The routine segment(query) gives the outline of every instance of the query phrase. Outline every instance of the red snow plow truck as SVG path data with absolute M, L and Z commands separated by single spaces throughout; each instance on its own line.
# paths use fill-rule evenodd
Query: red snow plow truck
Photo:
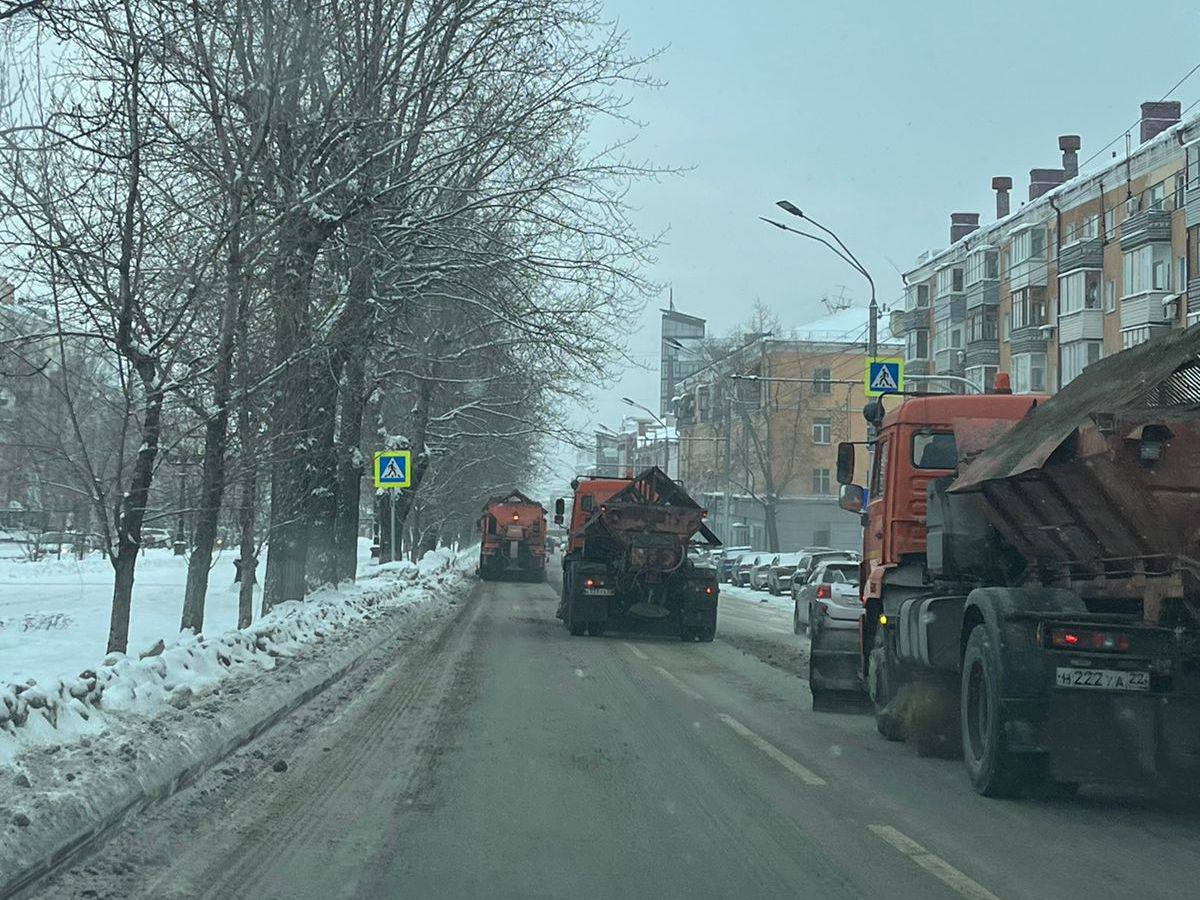
M 514 577 L 540 581 L 545 578 L 546 542 L 545 508 L 516 489 L 507 494 L 492 498 L 485 504 L 479 525 L 481 536 L 479 575 L 483 580 L 495 580 L 507 577 Z

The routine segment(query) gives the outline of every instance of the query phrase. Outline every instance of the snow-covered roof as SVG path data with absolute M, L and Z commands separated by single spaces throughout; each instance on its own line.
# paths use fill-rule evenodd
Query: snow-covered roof
M 952 254 L 959 252 L 989 236 L 1001 234 L 1006 227 L 1010 235 L 1028 220 L 1033 221 L 1051 211 L 1051 202 L 1105 181 L 1108 176 L 1126 166 L 1126 160 L 1122 155 L 1101 166 L 1079 174 L 1050 189 L 1038 197 L 1023 204 L 1019 204 L 1005 217 L 984 225 L 943 249 L 932 254 L 902 275 L 907 285 L 910 277 L 919 272 L 932 272 Z M 1151 157 L 1166 144 L 1174 142 L 1186 147 L 1190 142 L 1185 137 L 1200 125 L 1200 112 L 1190 118 L 1168 127 L 1132 150 L 1128 160 L 1131 166 Z M 1100 156 L 1106 147 L 1095 155 Z

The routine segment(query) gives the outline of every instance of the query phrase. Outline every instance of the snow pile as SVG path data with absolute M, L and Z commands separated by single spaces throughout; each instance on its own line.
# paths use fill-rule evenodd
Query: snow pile
M 152 716 L 167 705 L 180 709 L 187 707 L 196 695 L 214 690 L 224 678 L 243 672 L 269 670 L 341 628 L 376 617 L 387 608 L 417 602 L 448 579 L 459 576 L 469 568 L 471 554 L 440 550 L 429 553 L 418 563 L 398 562 L 372 568 L 359 582 L 346 588 L 318 590 L 303 601 L 284 602 L 246 629 L 229 631 L 213 637 L 183 633 L 170 640 L 160 639 L 141 655 L 109 654 L 98 667 L 82 671 L 78 676 L 48 680 L 42 685 L 32 678 L 17 684 L 0 684 L 0 767 L 12 765 L 19 750 L 65 743 L 102 730 L 109 716 Z

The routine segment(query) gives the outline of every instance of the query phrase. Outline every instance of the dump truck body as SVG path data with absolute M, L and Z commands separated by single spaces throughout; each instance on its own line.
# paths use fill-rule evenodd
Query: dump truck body
M 705 561 L 689 557 L 688 548 L 697 535 L 708 547 L 721 545 L 704 524 L 705 511 L 660 469 L 652 468 L 631 479 L 591 479 L 576 481 L 567 549 L 563 559 L 564 578 L 559 615 L 573 634 L 600 633 L 609 628 L 676 633 L 683 637 L 710 640 L 715 635 L 718 588 L 716 568 Z
M 513 491 L 508 494 L 492 498 L 485 504 L 480 521 L 481 538 L 479 572 L 481 578 L 490 579 L 517 577 L 534 580 L 544 580 L 546 559 L 546 529 L 545 508 L 519 491 Z
M 1095 364 L 1054 397 L 974 396 L 909 400 L 882 419 L 874 457 L 864 533 L 862 674 L 876 704 L 880 732 L 943 751 L 961 748 L 974 786 L 984 794 L 1010 794 L 1037 785 L 1089 782 L 1194 783 L 1200 771 L 1200 532 L 1195 519 L 1200 494 L 1200 330 L 1173 333 Z

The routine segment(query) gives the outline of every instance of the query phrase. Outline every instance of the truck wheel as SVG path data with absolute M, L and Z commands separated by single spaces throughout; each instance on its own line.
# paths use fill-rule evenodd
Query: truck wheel
M 701 642 L 711 642 L 715 639 L 716 628 L 715 624 L 711 625 L 705 625 L 698 629 L 698 637 Z
M 793 625 L 793 630 L 794 634 L 799 635 L 802 633 L 802 626 L 799 617 L 799 602 L 794 600 Z
M 570 635 L 575 636 L 580 636 L 584 635 L 587 629 L 587 622 L 578 620 L 573 614 L 572 608 L 573 604 L 569 604 L 567 614 L 567 624 Z
M 875 632 L 875 643 L 868 659 L 868 690 L 874 705 L 877 731 L 889 741 L 902 741 L 906 738 L 902 711 L 907 695 L 896 683 L 895 667 L 887 648 L 883 627 Z
M 1000 702 L 1000 666 L 997 652 L 986 626 L 977 626 L 971 633 L 967 643 L 962 668 L 960 715 L 964 760 L 974 788 L 978 793 L 992 797 L 1012 797 L 1034 774 L 1030 764 L 1035 761 L 1028 756 L 1009 752 L 1003 748 L 1004 719 Z
M 587 631 L 589 635 L 598 637 L 603 635 L 605 630 L 605 624 L 603 621 L 595 620 L 587 623 Z

